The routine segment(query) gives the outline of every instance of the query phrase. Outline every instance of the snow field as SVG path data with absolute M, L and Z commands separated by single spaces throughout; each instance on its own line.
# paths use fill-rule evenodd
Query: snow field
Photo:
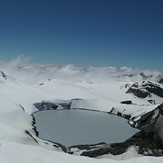
M 1 144 L 0 149 L 0 162 L 5 163 L 50 163 L 54 162 L 61 163 L 77 163 L 75 162 L 81 163 L 85 162 L 90 163 L 115 163 L 119 162 L 126 163 L 134 163 L 138 162 L 145 163 L 159 163 L 163 161 L 162 157 L 157 158 L 155 157 L 141 157 L 135 153 L 134 147 L 122 155 L 116 156 L 108 155 L 94 159 L 85 157 L 71 155 L 61 152 L 57 152 L 55 148 L 53 148 L 52 144 L 46 145 L 45 141 L 36 137 L 32 129 L 32 118 L 31 114 L 37 110 L 33 105 L 34 103 L 43 101 L 43 100 L 59 102 L 62 100 L 68 101 L 74 98 L 81 98 L 82 100 L 72 103 L 72 108 L 84 108 L 108 112 L 115 106 L 115 112 L 119 111 L 130 114 L 134 117 L 141 118 L 138 116 L 153 109 L 158 106 L 162 99 L 154 96 L 158 104 L 156 105 L 151 105 L 146 101 L 149 99 L 138 99 L 131 95 L 126 93 L 126 88 L 122 86 L 127 83 L 132 84 L 135 82 L 142 82 L 142 77 L 139 75 L 140 71 L 136 69 L 127 68 L 103 67 L 105 68 L 83 67 L 76 67 L 72 65 L 63 66 L 27 64 L 22 63 L 21 58 L 18 59 L 9 63 L 0 63 L 0 70 L 5 72 L 7 77 L 0 76 L 0 140 Z M 149 78 L 153 80 L 162 73 L 155 70 L 144 70 L 144 72 L 148 77 L 152 72 L 153 76 Z M 126 100 L 130 100 L 138 105 L 123 106 L 120 102 Z M 25 133 L 25 130 L 29 131 L 39 143 L 37 144 L 29 135 Z M 135 76 L 131 78 L 125 73 L 129 74 L 133 73 Z

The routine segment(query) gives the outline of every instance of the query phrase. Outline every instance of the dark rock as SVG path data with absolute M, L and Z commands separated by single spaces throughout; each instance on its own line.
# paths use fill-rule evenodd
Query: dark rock
M 21 107 L 24 112 L 25 110 L 23 106 L 19 104 L 20 108 Z
M 163 84 L 163 77 L 160 76 L 162 75 L 158 75 L 156 79 L 157 82 L 161 84 Z
M 158 125 L 161 118 L 163 114 L 162 115 L 163 111 L 163 104 L 161 104 L 154 109 L 153 110 L 138 116 L 132 117 L 129 119 L 130 123 L 131 126 L 137 128 L 141 130 L 149 133 L 152 132 L 157 132 L 159 135 L 159 132 L 158 132 L 163 126 L 163 124 L 159 126 Z M 163 135 L 162 134 L 161 139 L 163 139 Z
M 37 144 L 39 142 L 31 135 L 33 134 L 29 134 L 31 133 L 27 130 L 25 130 L 25 133 L 29 135 Z
M 156 104 L 155 100 L 148 100 L 148 102 L 152 104 Z
M 2 71 L 0 71 L 2 77 L 6 80 L 7 79 L 7 75 Z
M 122 113 L 121 112 L 117 112 L 117 115 L 122 117 Z
M 147 91 L 156 95 L 163 98 L 163 90 L 160 86 L 158 83 L 158 85 L 151 82 L 147 82 L 149 83 L 142 84 L 142 85 Z
M 161 137 L 159 138 L 163 140 L 163 130 L 162 132 L 163 125 L 162 121 L 163 117 L 163 103 L 159 105 L 158 105 L 152 110 L 144 113 L 140 115 L 132 116 L 130 114 L 126 114 L 122 111 L 123 112 L 118 111 L 117 109 L 113 107 L 109 113 L 108 111 L 108 114 L 112 114 L 120 116 L 125 118 L 129 120 L 129 124 L 133 127 L 148 133 L 153 132 L 155 132 Z
M 131 117 L 131 115 L 128 115 L 124 114 L 123 116 L 124 118 L 129 120 Z
M 109 114 L 112 114 L 117 115 L 126 119 L 129 120 L 131 119 L 131 115 L 129 114 L 124 114 L 124 113 L 119 111 L 115 108 L 113 107 L 110 112 L 106 112 Z M 124 110 L 125 110 L 125 109 L 124 108 Z
M 161 78 L 158 82 L 161 84 L 163 84 L 163 78 Z
M 131 93 L 136 96 L 140 98 L 145 98 L 149 96 L 150 96 L 152 95 L 148 92 L 140 89 L 135 89 L 139 87 L 137 86 L 136 88 L 135 85 L 133 85 L 125 92 L 127 93 Z
M 122 104 L 132 104 L 132 101 L 130 100 L 126 100 L 128 101 L 121 101 Z
M 149 81 L 147 82 L 143 81 L 141 85 L 137 84 L 139 83 L 135 83 L 125 92 L 127 93 L 131 93 L 136 96 L 140 98 L 152 97 L 151 96 L 153 95 L 151 95 L 152 93 L 158 96 L 163 98 L 163 90 L 159 84 L 155 84 L 155 83 Z
M 50 102 L 46 102 L 42 101 L 41 103 L 36 103 L 32 104 L 40 111 L 45 110 L 56 110 L 58 106 L 58 105 L 55 104 Z
M 114 143 L 97 149 L 85 151 L 81 154 L 82 156 L 95 157 L 107 154 L 117 155 L 125 153 L 131 146 L 134 146 L 138 153 L 146 156 L 163 156 L 163 142 L 162 142 L 157 134 L 158 133 L 147 133 L 143 131 L 140 131 L 124 142 L 120 143 Z
M 39 133 L 34 125 L 36 124 L 36 121 L 34 116 L 32 115 L 31 114 L 32 120 L 32 124 L 33 128 L 32 128 L 35 133 L 35 134 L 38 138 Z

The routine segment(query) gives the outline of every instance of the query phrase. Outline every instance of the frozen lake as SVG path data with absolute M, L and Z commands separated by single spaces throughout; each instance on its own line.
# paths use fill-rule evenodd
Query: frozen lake
M 131 127 L 130 126 L 125 119 L 120 117 L 100 112 L 83 110 L 76 109 L 74 110 L 55 110 L 39 111 L 33 114 L 37 123 L 35 125 L 38 132 L 39 132 L 39 136 L 38 137 L 55 142 L 61 143 L 62 145 L 67 146 L 77 145 L 84 144 L 93 144 L 101 142 L 112 143 L 119 142 L 123 142 L 137 132 L 138 132 L 138 130 Z

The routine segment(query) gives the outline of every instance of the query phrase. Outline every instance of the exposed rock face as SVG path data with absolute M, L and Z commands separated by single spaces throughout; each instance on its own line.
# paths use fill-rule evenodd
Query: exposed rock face
M 152 104 L 156 104 L 156 101 L 151 99 L 152 100 L 148 100 L 148 102 Z
M 42 103 L 34 103 L 34 106 L 41 111 L 44 110 L 56 110 L 56 109 L 58 106 L 57 105 L 53 103 L 47 102 L 42 101 Z
M 137 117 L 138 116 L 130 118 L 130 121 L 129 122 L 131 126 L 139 129 L 148 133 L 152 132 L 156 132 L 160 137 L 163 141 L 163 136 L 162 132 L 163 127 L 163 123 L 160 122 L 162 122 L 163 110 L 163 104 L 160 104 L 158 107 L 151 111 L 146 113 L 143 115 L 139 115 L 141 116 Z
M 151 82 L 150 81 L 146 82 L 145 81 L 140 84 L 142 85 L 137 84 L 139 83 L 135 83 L 125 92 L 127 93 L 131 93 L 136 96 L 140 98 L 142 98 L 151 97 L 153 93 L 154 94 L 158 96 L 163 98 L 163 90 L 161 85 Z
M 161 140 L 163 140 L 163 103 L 159 105 L 154 109 L 153 110 L 146 112 L 140 114 L 142 115 L 133 115 L 125 113 L 125 114 L 119 111 L 118 111 L 114 108 L 108 113 L 110 114 L 114 114 L 120 116 L 129 120 L 129 124 L 133 127 L 145 132 L 148 133 L 154 132 L 158 134 L 159 135 Z
M 151 95 L 150 94 L 148 91 L 147 91 L 143 89 L 139 88 L 139 87 L 138 83 L 136 83 L 132 85 L 126 92 L 127 93 L 131 93 L 140 98 L 145 98 Z
M 160 76 L 162 75 L 158 75 L 156 79 L 157 82 L 161 84 L 163 84 L 163 77 Z
M 162 90 L 161 85 L 152 83 L 153 82 L 150 82 L 146 83 L 142 84 L 142 85 L 147 91 L 156 95 L 163 98 L 163 88 Z
M 68 109 L 70 109 L 71 103 L 71 101 L 58 103 L 51 102 L 49 101 L 50 102 L 46 101 L 42 101 L 40 104 L 40 102 L 32 104 L 40 111 L 45 110 L 55 110 L 59 108 Z
M 134 146 L 136 151 L 139 153 L 137 154 L 141 154 L 145 156 L 163 156 L 163 142 L 162 142 L 157 134 L 152 132 L 153 133 L 147 133 L 142 131 L 135 134 L 135 135 L 128 139 L 124 142 L 120 143 L 114 143 L 100 148 L 91 150 L 85 151 L 81 154 L 82 156 L 95 157 L 102 155 L 108 154 L 117 155 L 121 154 L 125 152 L 126 152 L 129 147 Z
M 158 82 L 161 84 L 163 84 L 163 78 L 161 78 Z
M 0 71 L 0 75 L 6 80 L 7 79 L 7 75 L 2 71 Z

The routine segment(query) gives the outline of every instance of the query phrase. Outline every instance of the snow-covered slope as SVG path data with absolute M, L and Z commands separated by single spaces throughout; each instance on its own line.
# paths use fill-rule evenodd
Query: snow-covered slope
M 146 163 L 158 163 L 162 162 L 163 159 L 160 157 L 139 157 L 126 160 L 126 158 L 130 157 L 128 158 L 134 157 L 133 153 L 132 152 L 133 149 L 131 149 L 123 155 L 121 156 L 112 156 L 112 159 L 106 158 L 99 159 L 95 159 L 86 157 L 78 156 L 71 155 L 59 152 L 46 150 L 42 148 L 36 146 L 26 145 L 22 145 L 14 143 L 2 142 L 0 148 L 0 162 L 7 163 L 29 163 L 33 162 L 38 163 L 55 163 L 53 162 L 60 163 L 66 163 L 64 162 L 71 163 L 81 163 L 85 162 L 90 163 L 118 163 L 116 162 L 125 163 L 139 163 L 137 162 Z M 120 161 L 116 161 L 118 160 L 122 160 Z M 124 159 L 125 157 L 125 160 L 122 159 Z M 114 159 L 115 159 L 117 160 L 113 160 Z
M 68 150 L 63 146 L 56 142 L 50 142 L 37 137 L 37 133 L 33 126 L 34 120 L 32 113 L 38 110 L 55 109 L 72 109 L 76 108 L 83 109 L 96 110 L 121 116 L 129 120 L 130 125 L 142 129 L 142 117 L 144 121 L 148 117 L 152 121 L 146 121 L 146 125 L 150 122 L 155 122 L 154 132 L 156 131 L 162 138 L 162 111 L 160 107 L 163 100 L 162 91 L 162 72 L 154 70 L 141 70 L 122 67 L 124 68 L 106 67 L 87 67 L 68 65 L 42 65 L 38 64 L 21 63 L 20 58 L 9 63 L 0 63 L 0 112 L 0 141 L 2 145 L 0 149 L 2 153 L 9 152 L 11 157 L 13 155 L 10 149 L 16 150 L 21 156 L 22 162 L 31 162 L 32 159 L 39 154 L 45 154 L 46 162 L 52 162 L 52 157 L 61 162 L 64 162 L 66 157 L 74 163 L 77 159 L 79 163 L 84 161 L 91 162 L 107 162 L 107 159 L 114 157 L 110 154 L 102 156 L 109 158 L 97 160 L 69 155 L 61 152 Z M 128 155 L 125 153 L 115 158 L 123 159 L 130 158 L 138 156 L 135 147 L 130 151 L 128 147 Z M 34 151 L 31 159 L 27 158 L 26 152 L 30 150 Z M 12 161 L 7 159 L 7 153 L 1 157 L 2 162 Z M 162 158 L 151 158 L 151 160 L 156 162 Z M 141 92 L 145 93 L 144 97 L 139 96 Z M 141 159 L 148 162 L 149 157 Z M 44 162 L 36 158 L 36 162 Z M 47 151 L 41 148 L 45 148 L 54 152 Z M 61 153 L 55 152 L 60 151 Z

